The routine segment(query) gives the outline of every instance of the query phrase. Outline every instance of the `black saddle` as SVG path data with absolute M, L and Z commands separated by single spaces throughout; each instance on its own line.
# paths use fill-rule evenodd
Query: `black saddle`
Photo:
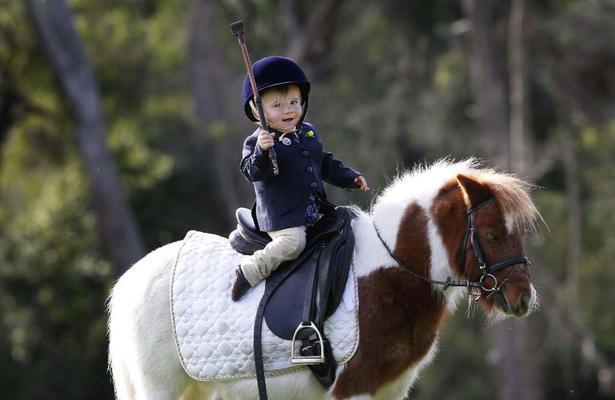
M 267 245 L 271 240 L 268 234 L 259 230 L 254 222 L 252 210 L 245 208 L 238 208 L 236 211 L 237 227 L 229 236 L 231 246 L 238 252 L 242 254 L 251 255 L 257 250 L 261 249 Z
M 347 208 L 338 207 L 325 214 L 315 226 L 308 228 L 307 235 L 306 248 L 297 259 L 281 264 L 266 281 L 266 286 L 272 288 L 272 295 L 267 305 L 265 315 L 268 326 L 274 334 L 284 339 L 291 340 L 298 325 L 303 319 L 307 296 L 316 303 L 311 306 L 316 307 L 325 319 L 333 313 L 339 304 L 346 285 L 354 242 L 349 243 L 349 236 L 353 235 L 349 225 L 352 214 Z M 246 208 L 239 208 L 236 212 L 238 225 L 236 230 L 231 233 L 229 238 L 232 247 L 240 253 L 249 255 L 266 246 L 271 240 L 267 234 L 258 230 L 255 225 L 250 210 Z M 314 274 L 315 266 L 319 271 L 319 288 L 323 293 L 323 299 L 315 299 L 316 290 L 308 291 L 310 287 L 309 280 Z
M 279 337 L 292 341 L 294 350 L 295 340 L 302 342 L 297 356 L 293 349 L 292 363 L 309 365 L 322 385 L 328 388 L 334 382 L 336 365 L 330 346 L 323 333 L 323 323 L 339 306 L 346 285 L 354 247 L 354 238 L 350 224 L 354 214 L 346 207 L 331 207 L 320 207 L 326 212 L 314 226 L 307 229 L 306 249 L 295 259 L 281 264 L 267 280 L 265 290 L 258 309 L 255 324 L 255 358 L 261 398 L 266 398 L 266 391 L 264 381 L 264 370 L 259 380 L 259 364 L 262 369 L 262 350 L 260 340 L 263 316 L 270 330 Z M 231 245 L 235 250 L 243 254 L 251 254 L 255 251 L 264 247 L 271 239 L 266 233 L 259 231 L 254 223 L 252 212 L 246 208 L 239 208 L 236 213 L 238 224 L 237 228 L 229 237 Z

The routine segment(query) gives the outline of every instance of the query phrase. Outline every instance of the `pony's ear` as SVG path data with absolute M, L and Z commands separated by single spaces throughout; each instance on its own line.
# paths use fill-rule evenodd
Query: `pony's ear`
M 478 181 L 471 177 L 461 174 L 457 174 L 457 180 L 464 194 L 464 198 L 468 207 L 468 208 L 472 208 L 493 196 L 489 188 L 482 184 Z

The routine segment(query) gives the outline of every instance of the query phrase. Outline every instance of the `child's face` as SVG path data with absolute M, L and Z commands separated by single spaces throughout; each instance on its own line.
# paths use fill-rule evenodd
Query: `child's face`
M 270 123 L 285 131 L 294 130 L 301 118 L 303 111 L 301 104 L 301 93 L 299 87 L 295 85 L 291 85 L 281 89 L 274 88 L 267 91 L 261 96 L 265 117 Z

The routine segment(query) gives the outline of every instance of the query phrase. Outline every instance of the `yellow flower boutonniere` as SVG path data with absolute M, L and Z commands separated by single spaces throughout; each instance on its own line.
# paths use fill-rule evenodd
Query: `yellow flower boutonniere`
M 310 138 L 314 137 L 314 132 L 311 130 L 306 133 L 306 137 Z

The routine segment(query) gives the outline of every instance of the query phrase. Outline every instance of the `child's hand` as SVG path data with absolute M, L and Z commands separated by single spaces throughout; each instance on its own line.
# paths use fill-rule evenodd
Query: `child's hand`
M 274 143 L 273 134 L 264 130 L 261 129 L 260 133 L 257 140 L 258 145 L 259 145 L 262 150 L 266 150 L 272 147 L 273 147 Z
M 365 178 L 361 175 L 354 179 L 355 184 L 364 192 L 366 192 L 370 190 L 366 182 Z

